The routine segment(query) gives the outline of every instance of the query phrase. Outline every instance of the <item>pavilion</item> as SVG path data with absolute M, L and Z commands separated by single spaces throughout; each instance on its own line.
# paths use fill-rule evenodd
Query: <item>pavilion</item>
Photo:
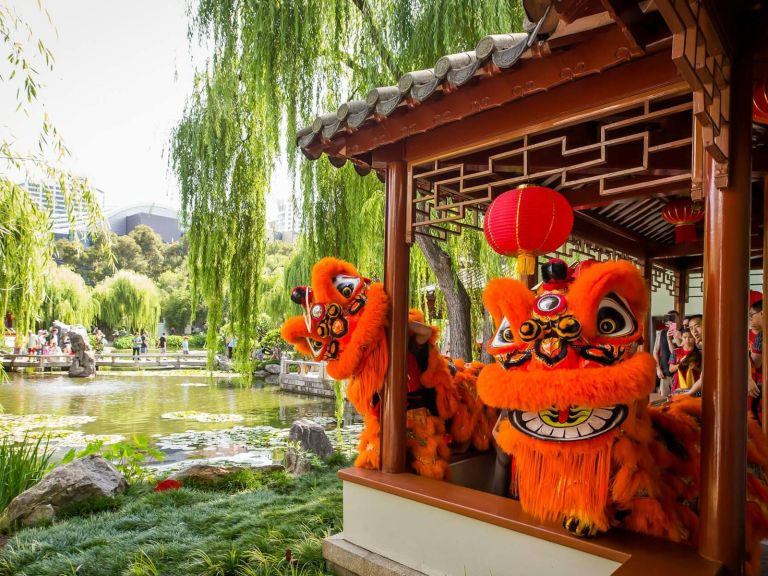
M 340 473 L 344 486 L 344 534 L 326 541 L 325 556 L 338 574 L 552 574 L 673 574 L 741 574 L 744 554 L 748 271 L 763 268 L 768 217 L 768 127 L 752 120 L 754 81 L 768 79 L 768 3 L 764 1 L 651 0 L 524 0 L 526 31 L 484 37 L 472 51 L 443 56 L 433 67 L 404 74 L 395 85 L 371 89 L 366 99 L 343 103 L 297 134 L 297 144 L 310 160 L 326 155 L 336 167 L 351 162 L 361 175 L 375 170 L 386 182 L 385 287 L 392 300 L 389 337 L 390 360 L 382 412 L 382 471 L 345 470 Z M 650 291 L 666 285 L 675 295 L 679 311 L 684 313 L 691 277 L 703 278 L 705 339 L 700 543 L 698 550 L 617 532 L 594 540 L 577 539 L 558 527 L 532 522 L 515 502 L 460 485 L 405 474 L 405 390 L 399 385 L 406 373 L 409 248 L 418 233 L 439 239 L 482 225 L 483 212 L 497 195 L 526 181 L 558 189 L 578 212 L 569 249 L 591 259 L 629 259 L 643 271 Z M 669 201 L 686 198 L 706 203 L 703 240 L 676 245 L 672 226 L 660 216 Z

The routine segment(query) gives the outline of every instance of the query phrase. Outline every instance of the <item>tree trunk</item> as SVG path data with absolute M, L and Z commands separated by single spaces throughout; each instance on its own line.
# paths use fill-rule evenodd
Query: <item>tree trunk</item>
M 467 292 L 462 283 L 454 273 L 453 266 L 449 255 L 440 248 L 435 241 L 417 234 L 417 242 L 438 280 L 438 284 L 444 295 L 446 302 L 450 331 L 450 354 L 452 358 L 472 360 L 472 345 L 474 339 L 471 330 L 470 300 Z

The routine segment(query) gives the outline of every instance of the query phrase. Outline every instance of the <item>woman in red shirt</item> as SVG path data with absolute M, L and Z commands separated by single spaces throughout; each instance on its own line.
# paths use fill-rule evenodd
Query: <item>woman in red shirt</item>
M 670 361 L 670 371 L 673 375 L 672 393 L 680 389 L 689 389 L 696 381 L 699 377 L 701 372 L 701 355 L 699 351 L 696 347 L 694 338 L 689 330 L 684 330 L 681 335 L 682 339 L 682 346 L 673 350 L 673 355 Z

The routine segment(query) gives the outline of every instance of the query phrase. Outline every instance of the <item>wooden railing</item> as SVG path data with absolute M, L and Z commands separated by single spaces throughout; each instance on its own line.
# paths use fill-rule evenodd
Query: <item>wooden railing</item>
M 205 354 L 159 353 L 146 353 L 136 357 L 129 353 L 95 354 L 96 367 L 103 367 L 142 368 L 155 367 L 170 369 L 203 369 L 207 367 L 207 359 Z M 17 368 L 35 368 L 41 371 L 46 369 L 61 370 L 68 370 L 73 358 L 68 354 L 42 355 L 24 354 L 2 354 L 3 369 L 10 370 Z

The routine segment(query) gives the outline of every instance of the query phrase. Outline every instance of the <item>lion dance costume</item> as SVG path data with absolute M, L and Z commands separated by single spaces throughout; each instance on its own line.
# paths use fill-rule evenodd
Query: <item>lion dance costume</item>
M 538 519 L 561 521 L 570 532 L 587 537 L 617 526 L 678 542 L 697 543 L 700 454 L 700 400 L 690 398 L 675 400 L 659 408 L 648 406 L 648 396 L 654 387 L 655 362 L 649 353 L 636 352 L 648 308 L 647 290 L 639 272 L 630 262 L 585 262 L 570 268 L 561 260 L 552 260 L 543 267 L 543 284 L 536 293 L 513 279 L 493 279 L 484 291 L 484 302 L 498 328 L 488 348 L 498 362 L 484 367 L 478 379 L 478 391 L 484 403 L 504 410 L 496 430 L 496 440 L 503 451 L 513 456 L 514 486 L 524 510 Z M 749 571 L 758 574 L 760 558 L 759 541 L 768 534 L 768 443 L 756 423 L 750 418 L 748 451 L 747 554 Z
M 377 470 L 380 458 L 380 396 L 388 364 L 388 354 L 385 331 L 389 304 L 383 285 L 362 277 L 352 264 L 333 258 L 324 258 L 314 265 L 311 285 L 294 288 L 291 299 L 303 307 L 303 316 L 289 318 L 282 327 L 282 336 L 302 354 L 327 362 L 327 373 L 336 380 L 347 380 L 346 397 L 365 420 L 355 466 Z M 477 395 L 475 384 L 480 365 L 460 362 L 449 364 L 434 346 L 439 332 L 433 327 L 429 341 L 420 346 L 410 339 L 408 357 L 408 388 L 407 433 L 408 462 L 415 473 L 439 479 L 447 478 L 451 450 L 448 445 L 460 446 L 471 442 L 477 450 L 488 450 L 495 411 L 484 408 Z M 423 322 L 423 316 L 419 311 L 411 310 L 409 320 Z

